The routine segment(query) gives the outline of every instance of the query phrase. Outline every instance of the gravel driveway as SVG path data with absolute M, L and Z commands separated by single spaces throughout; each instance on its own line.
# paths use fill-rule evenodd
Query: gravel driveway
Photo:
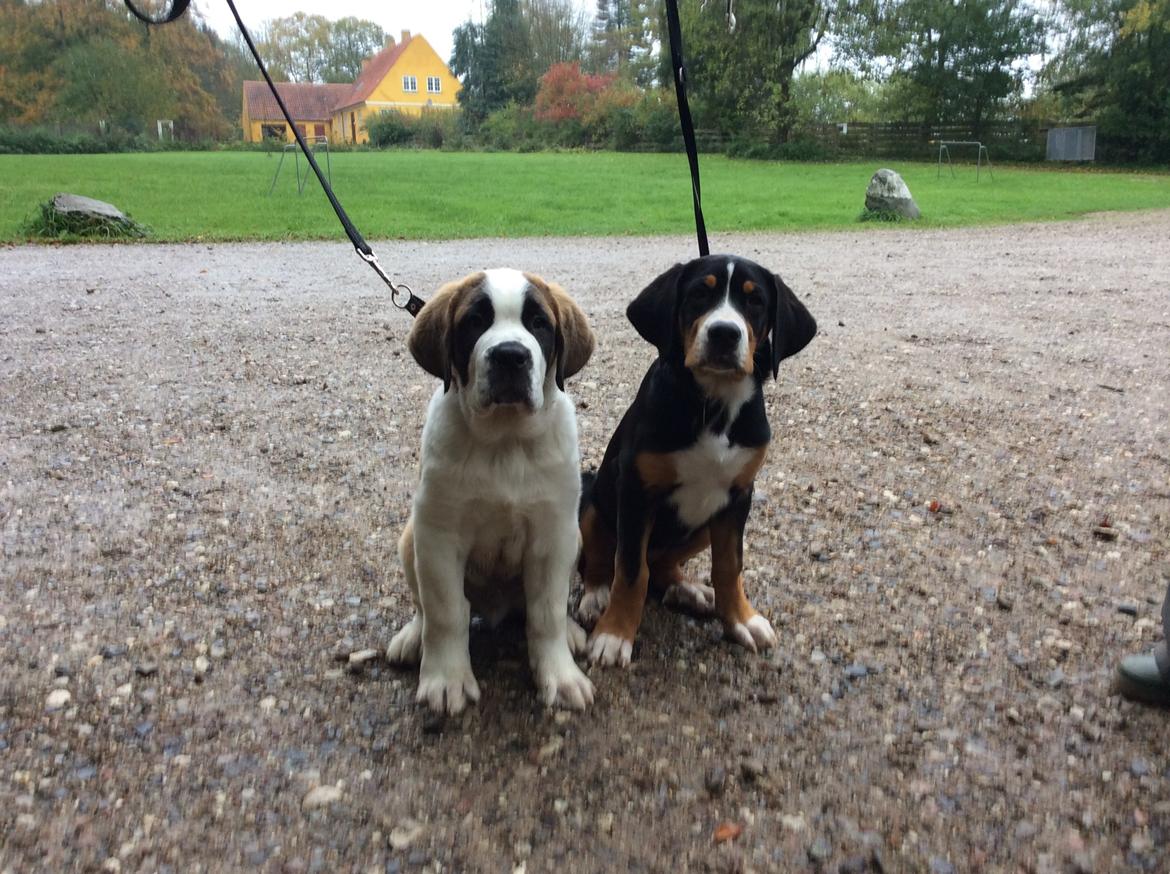
M 472 651 L 484 699 L 461 720 L 435 722 L 413 705 L 416 677 L 359 652 L 383 647 L 410 609 L 395 549 L 414 486 L 421 417 L 432 385 L 403 349 L 408 325 L 346 244 L 21 247 L 0 252 L 0 871 L 871 871 L 916 872 L 1168 870 L 1163 848 L 1170 839 L 1170 714 L 1124 703 L 1110 691 L 1115 661 L 1156 641 L 1158 605 L 1170 574 L 1170 212 L 1091 217 L 1081 222 L 947 231 L 871 230 L 829 234 L 717 236 L 714 248 L 741 252 L 777 269 L 808 303 L 823 331 L 767 391 L 775 437 L 746 537 L 749 591 L 782 635 L 778 650 L 760 658 L 721 642 L 718 626 L 649 606 L 630 671 L 593 671 L 599 702 L 583 716 L 543 711 L 535 702 L 520 629 L 472 631 Z M 379 256 L 422 292 L 485 265 L 515 265 L 563 282 L 590 314 L 601 342 L 591 363 L 573 383 L 586 462 L 594 465 L 652 355 L 624 320 L 624 303 L 659 271 L 694 249 L 684 238 L 381 243 Z

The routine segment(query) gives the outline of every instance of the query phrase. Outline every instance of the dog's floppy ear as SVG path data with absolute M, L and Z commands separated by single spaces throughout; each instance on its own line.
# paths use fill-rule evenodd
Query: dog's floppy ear
M 525 273 L 525 278 L 543 296 L 555 323 L 555 377 L 557 387 L 563 391 L 566 378 L 572 377 L 584 367 L 595 349 L 595 337 L 589 325 L 586 315 L 564 289 L 555 283 L 549 282 L 534 274 Z
M 415 360 L 425 371 L 443 380 L 444 391 L 449 390 L 452 379 L 452 336 L 456 303 L 467 291 L 476 287 L 484 280 L 484 274 L 480 272 L 442 286 L 420 311 L 414 322 L 408 337 L 408 348 Z
M 555 308 L 556 320 L 556 385 L 563 390 L 565 380 L 575 375 L 586 365 L 595 348 L 595 338 L 585 314 L 574 300 L 556 283 L 547 283 L 551 299 Z
M 777 377 L 780 361 L 799 352 L 815 337 L 817 327 L 815 319 L 793 292 L 778 275 L 772 274 L 775 288 L 773 317 L 771 329 L 771 366 L 773 377 Z
M 627 307 L 627 317 L 641 337 L 656 347 L 664 358 L 676 343 L 678 283 L 685 266 L 680 262 L 652 281 Z

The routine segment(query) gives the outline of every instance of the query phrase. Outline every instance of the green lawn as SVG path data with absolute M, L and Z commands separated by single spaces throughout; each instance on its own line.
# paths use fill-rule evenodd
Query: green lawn
M 605 153 L 457 153 L 395 151 L 333 154 L 333 186 L 358 227 L 371 239 L 685 233 L 692 232 L 689 179 L 684 155 Z M 1170 208 L 1170 174 L 1091 172 L 1027 167 L 1000 167 L 976 183 L 974 165 L 956 164 L 957 178 L 937 177 L 933 163 L 880 162 L 840 164 L 802 164 L 741 161 L 710 154 L 702 162 L 705 213 L 710 231 L 855 228 L 871 172 L 888 163 L 903 174 L 925 216 L 920 226 L 936 227 L 1065 218 L 1095 211 Z M 20 240 L 20 224 L 56 192 L 67 191 L 111 201 L 151 228 L 153 238 L 167 241 L 257 239 L 338 239 L 344 237 L 319 187 L 311 182 L 298 197 L 290 154 L 273 196 L 266 195 L 278 158 L 257 151 L 73 156 L 0 156 L 0 241 Z

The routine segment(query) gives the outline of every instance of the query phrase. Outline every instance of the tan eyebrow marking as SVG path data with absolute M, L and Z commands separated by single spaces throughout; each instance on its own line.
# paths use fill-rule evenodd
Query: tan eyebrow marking
M 744 293 L 751 293 L 755 290 L 756 286 L 754 282 L 749 280 L 744 282 L 743 289 Z
M 717 283 L 717 279 L 714 274 L 709 274 L 705 277 L 704 281 L 707 287 L 714 289 Z

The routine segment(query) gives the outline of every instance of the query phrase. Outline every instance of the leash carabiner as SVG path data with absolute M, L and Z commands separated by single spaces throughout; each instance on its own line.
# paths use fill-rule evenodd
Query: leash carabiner
M 395 283 L 382 267 L 373 252 L 360 249 L 355 249 L 360 258 L 369 264 L 390 289 L 392 305 L 409 313 L 412 317 L 416 316 L 426 302 L 419 298 L 405 283 Z

